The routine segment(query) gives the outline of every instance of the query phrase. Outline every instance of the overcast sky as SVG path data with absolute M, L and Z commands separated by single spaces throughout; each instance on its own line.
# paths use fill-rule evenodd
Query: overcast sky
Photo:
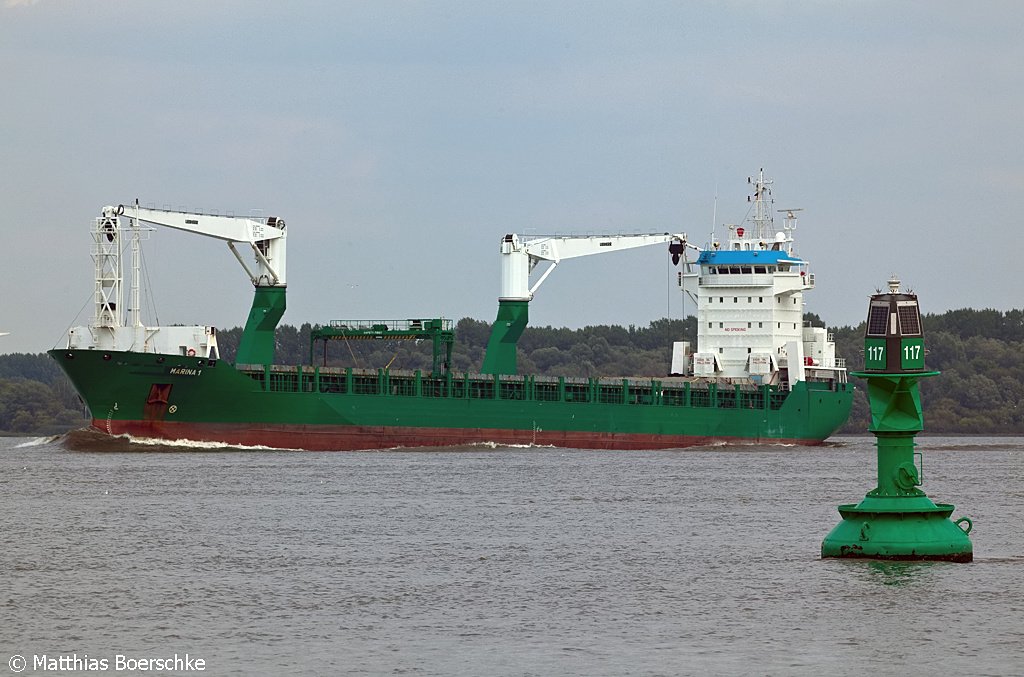
M 1023 306 L 1018 258 L 1024 190 L 1024 2 L 632 2 L 252 1 L 0 0 L 0 201 L 7 291 L 0 302 L 0 352 L 37 352 L 64 344 L 67 327 L 91 320 L 93 277 L 88 228 L 103 205 L 130 202 L 282 216 L 289 224 L 288 323 L 443 316 L 493 320 L 499 288 L 498 242 L 504 233 L 687 232 L 695 243 L 707 241 L 713 223 L 738 223 L 747 213 L 748 177 L 762 167 L 774 181 L 776 208 L 804 208 L 797 233 L 799 253 L 811 262 L 819 286 L 806 297 L 808 309 L 835 326 L 863 320 L 867 297 L 894 271 L 920 295 L 926 313 L 964 307 L 1008 309 Z M 563 262 L 530 303 L 533 325 L 637 324 L 685 313 L 663 247 Z M 162 229 L 145 246 L 158 321 L 231 327 L 244 324 L 253 292 L 243 272 L 222 242 Z

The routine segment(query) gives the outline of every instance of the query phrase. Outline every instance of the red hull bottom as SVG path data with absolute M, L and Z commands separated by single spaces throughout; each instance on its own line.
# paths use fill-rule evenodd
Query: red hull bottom
M 573 431 L 542 431 L 498 429 L 357 426 L 332 426 L 174 423 L 163 421 L 119 421 L 93 418 L 92 426 L 99 431 L 112 435 L 130 435 L 135 437 L 220 443 L 237 446 L 257 446 L 315 451 L 344 451 L 426 447 L 446 447 L 479 444 L 552 446 L 566 448 L 618 450 L 644 450 L 671 449 L 718 443 L 747 444 L 757 443 L 819 445 L 823 441 L 811 439 L 762 439 L 722 436 L 701 436 Z

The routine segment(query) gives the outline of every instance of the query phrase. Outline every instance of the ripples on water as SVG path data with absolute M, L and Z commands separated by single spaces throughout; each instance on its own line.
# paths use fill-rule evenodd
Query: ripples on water
M 465 447 L 446 450 L 320 453 L 167 445 L 77 432 L 63 438 L 0 438 L 0 491 L 3 529 L 0 651 L 25 654 L 162 656 L 187 653 L 205 658 L 209 674 L 624 675 L 721 674 L 1020 674 L 1024 669 L 1024 550 L 1020 516 L 1024 509 L 1024 440 L 1017 438 L 919 438 L 928 494 L 975 520 L 973 565 L 819 560 L 820 541 L 839 520 L 836 505 L 857 501 L 874 486 L 875 460 L 872 438 L 839 438 L 820 448 L 759 445 L 656 452 L 596 452 L 548 448 Z

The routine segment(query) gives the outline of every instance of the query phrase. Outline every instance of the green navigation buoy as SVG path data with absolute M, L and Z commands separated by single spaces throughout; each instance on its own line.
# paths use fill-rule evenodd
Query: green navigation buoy
M 865 336 L 865 369 L 851 374 L 867 381 L 871 418 L 870 430 L 876 437 L 878 473 L 878 486 L 867 494 L 859 504 L 840 505 L 838 509 L 843 519 L 822 542 L 822 558 L 861 558 L 895 560 L 934 560 L 969 562 L 973 560 L 973 548 L 969 537 L 973 523 L 966 517 L 951 522 L 954 505 L 933 503 L 921 489 L 921 473 L 915 461 L 915 435 L 924 428 L 918 381 L 940 373 L 926 370 L 924 362 L 925 351 L 917 295 L 899 290 L 900 281 L 894 277 L 889 282 L 889 292 L 871 296 Z

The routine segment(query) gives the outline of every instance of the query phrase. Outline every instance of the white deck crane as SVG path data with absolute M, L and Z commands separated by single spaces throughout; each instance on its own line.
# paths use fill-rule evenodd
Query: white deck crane
M 69 347 L 194 355 L 212 358 L 219 357 L 215 331 L 212 327 L 146 327 L 142 322 L 140 292 L 140 242 L 144 230 L 139 224 L 145 223 L 177 229 L 224 241 L 242 266 L 256 290 L 253 306 L 239 346 L 239 361 L 258 363 L 273 360 L 273 332 L 285 308 L 286 268 L 286 231 L 284 221 L 277 217 L 236 217 L 140 207 L 137 200 L 134 205 L 105 206 L 95 222 L 93 256 L 96 270 L 95 315 L 90 327 L 75 327 L 70 331 Z M 131 246 L 131 287 L 127 314 L 123 309 L 123 235 L 127 232 Z M 254 254 L 254 264 L 247 264 L 238 249 L 240 243 L 248 246 Z M 129 221 L 127 228 L 122 226 L 123 218 Z
M 530 300 L 541 285 L 562 260 L 659 244 L 678 243 L 687 246 L 686 234 L 655 233 L 646 234 L 603 236 L 556 236 L 542 237 L 530 240 L 520 240 L 517 234 L 507 234 L 502 238 L 501 247 L 502 260 L 501 265 L 502 276 L 500 300 Z M 529 282 L 529 276 L 542 260 L 551 264 L 531 288 Z
M 139 207 L 137 203 L 127 207 L 120 205 L 116 208 L 109 206 L 103 208 L 103 218 L 123 217 L 143 222 L 198 234 L 225 241 L 250 278 L 254 286 L 286 286 L 286 233 L 284 220 L 277 217 L 247 217 L 214 215 Z M 255 271 L 249 268 L 236 247 L 236 244 L 246 244 L 251 248 L 255 258 L 256 267 Z
M 653 233 L 644 234 L 601 236 L 553 236 L 522 240 L 515 234 L 506 234 L 501 241 L 501 287 L 497 318 L 493 326 L 482 368 L 483 373 L 502 374 L 516 374 L 516 344 L 528 322 L 528 305 L 541 285 L 562 260 L 668 243 L 675 261 L 688 245 L 686 234 Z M 541 261 L 550 262 L 549 266 L 534 284 L 530 285 L 530 275 Z

